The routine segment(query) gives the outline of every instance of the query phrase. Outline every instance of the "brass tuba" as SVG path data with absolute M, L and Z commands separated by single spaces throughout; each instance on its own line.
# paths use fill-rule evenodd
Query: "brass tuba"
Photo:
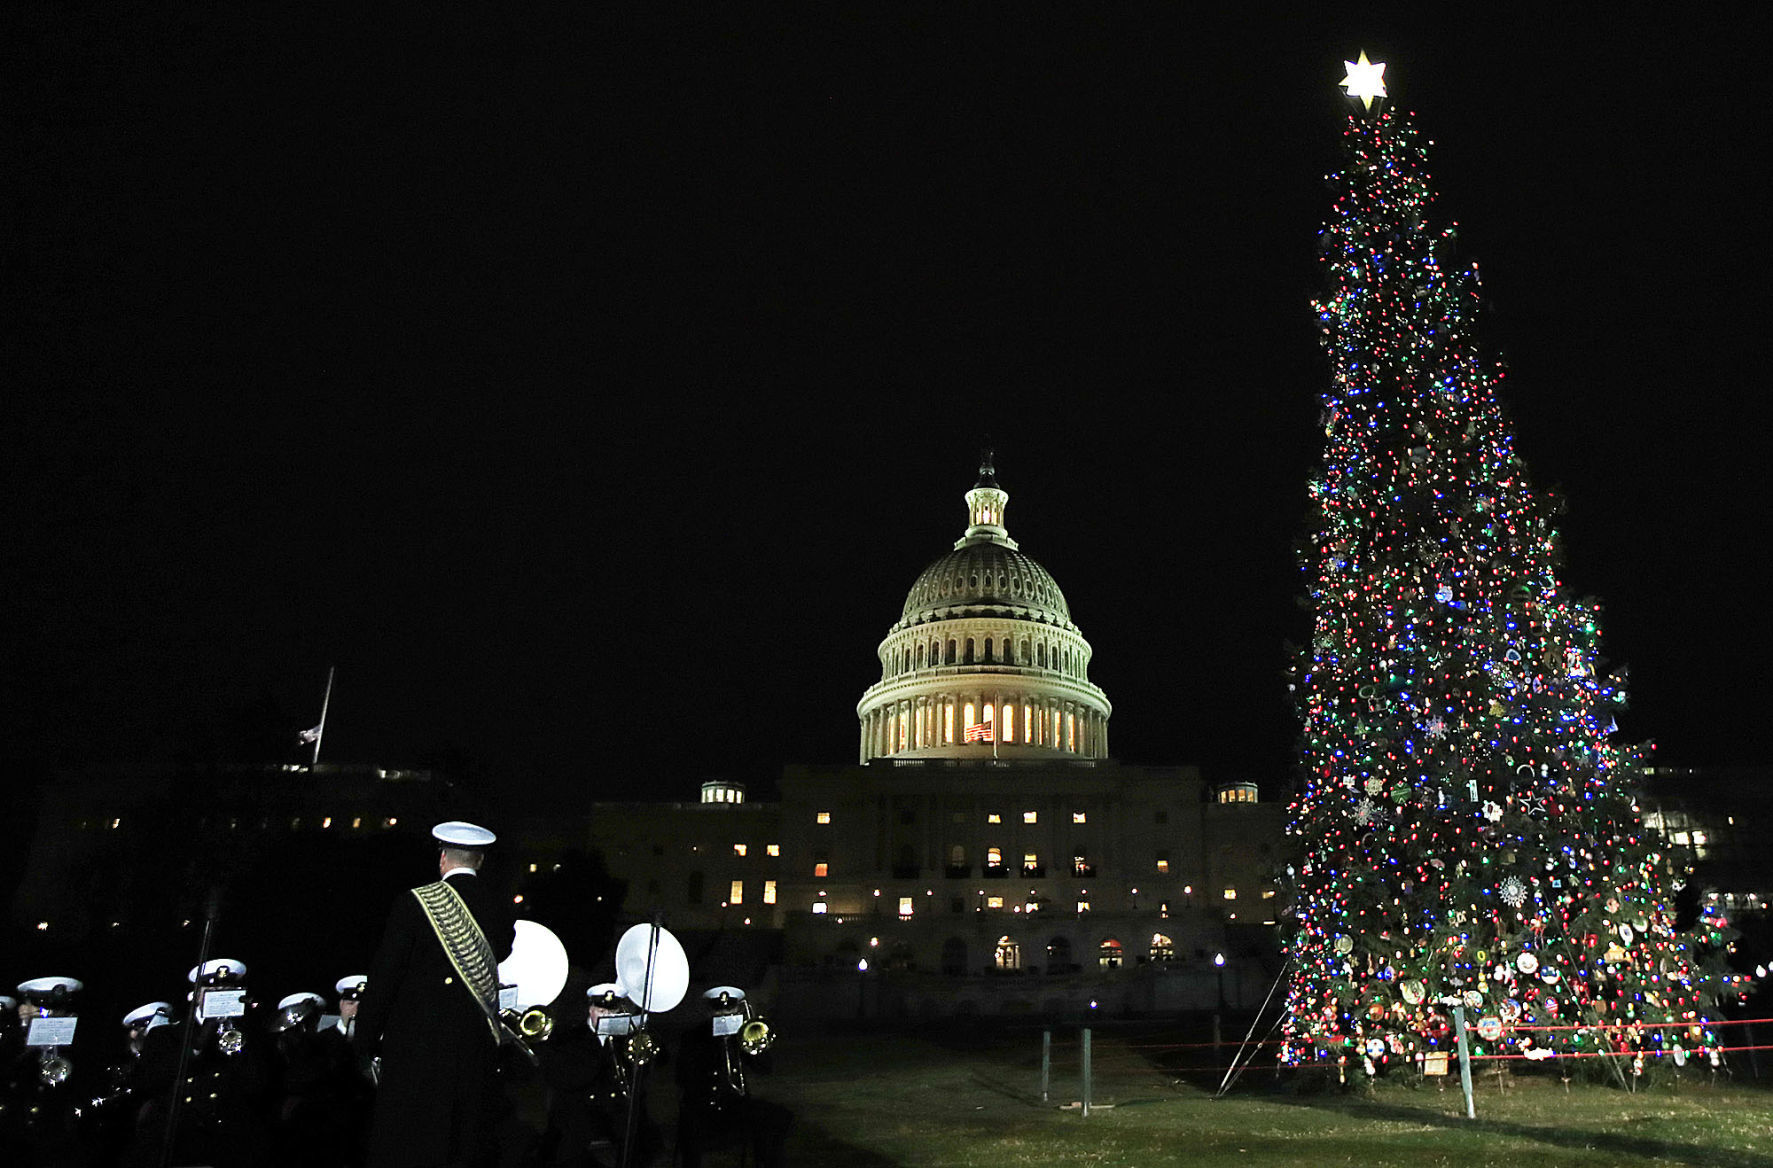
M 529 1043 L 545 1041 L 553 1031 L 553 1020 L 546 1007 L 559 995 L 567 980 L 569 959 L 557 935 L 545 926 L 531 920 L 517 920 L 511 955 L 497 967 L 502 997 L 515 998 L 514 1004 L 499 1011 L 499 1021 L 507 1037 L 533 1061 L 535 1057 Z
M 747 1019 L 738 1031 L 738 1044 L 741 1051 L 748 1056 L 758 1056 L 769 1050 L 775 1042 L 775 1034 L 773 1029 L 763 1017 L 752 1013 L 748 1000 L 746 1004 Z
M 38 1079 L 44 1085 L 50 1087 L 58 1087 L 66 1083 L 72 1075 L 72 1062 L 61 1053 L 59 1048 L 48 1048 L 39 1062 Z
M 645 1028 L 652 1015 L 673 1010 L 684 998 L 689 984 L 689 967 L 682 945 L 668 930 L 654 924 L 637 924 L 627 929 L 619 940 L 615 955 L 616 985 L 619 995 L 639 1007 L 639 1013 L 631 1015 L 630 1030 L 614 1053 L 622 1093 L 629 1096 L 639 1074 L 659 1054 L 659 1041 Z

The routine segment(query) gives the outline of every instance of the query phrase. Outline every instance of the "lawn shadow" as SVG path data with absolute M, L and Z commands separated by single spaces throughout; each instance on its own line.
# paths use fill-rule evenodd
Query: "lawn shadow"
M 1261 1096 L 1266 1102 L 1321 1111 L 1330 1110 L 1353 1118 L 1370 1117 L 1441 1127 L 1451 1130 L 1487 1132 L 1561 1147 L 1605 1152 L 1637 1160 L 1672 1159 L 1704 1164 L 1711 1168 L 1773 1168 L 1773 1156 L 1750 1152 L 1644 1138 L 1614 1132 L 1546 1127 L 1483 1118 L 1471 1119 L 1426 1108 L 1413 1108 L 1367 1099 L 1342 1096 L 1271 1094 Z
M 819 1125 L 797 1118 L 784 1151 L 784 1164 L 799 1166 L 826 1166 L 842 1164 L 847 1168 L 908 1168 L 903 1162 L 888 1157 L 873 1149 L 863 1148 L 836 1137 Z

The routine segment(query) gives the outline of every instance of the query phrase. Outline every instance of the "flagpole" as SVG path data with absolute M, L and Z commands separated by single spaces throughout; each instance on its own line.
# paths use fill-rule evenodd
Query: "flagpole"
M 323 699 L 323 706 L 319 722 L 317 727 L 312 756 L 311 765 L 317 766 L 326 722 L 334 676 L 336 667 L 329 667 L 328 679 Z

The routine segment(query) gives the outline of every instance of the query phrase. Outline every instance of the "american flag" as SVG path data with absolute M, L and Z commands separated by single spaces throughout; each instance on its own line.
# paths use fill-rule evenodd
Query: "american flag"
M 967 725 L 965 729 L 965 741 L 969 742 L 980 741 L 994 741 L 993 724 L 989 722 L 980 723 Z
M 312 744 L 318 742 L 321 731 L 321 727 L 317 726 L 316 727 L 298 732 L 298 738 L 300 743 L 305 744 Z

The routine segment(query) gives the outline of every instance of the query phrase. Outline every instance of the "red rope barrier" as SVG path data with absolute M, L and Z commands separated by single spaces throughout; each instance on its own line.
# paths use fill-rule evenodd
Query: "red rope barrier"
M 1707 1028 L 1773 1023 L 1773 1018 L 1756 1019 L 1718 1019 L 1701 1022 L 1687 1021 L 1663 1022 L 1634 1021 L 1630 1022 L 1557 1025 L 1530 1025 L 1512 1024 L 1506 1029 L 1540 1032 L 1586 1030 L 1598 1032 L 1656 1028 L 1686 1028 L 1696 1026 Z M 1148 1050 L 1172 1050 L 1205 1048 L 1217 1046 L 1237 1045 L 1228 1041 L 1219 1043 L 1205 1042 L 1179 1043 L 1115 1043 L 1121 1049 Z M 1056 1049 L 1081 1046 L 1078 1041 L 1055 1039 L 1052 1045 Z M 1250 1042 L 1250 1046 L 1283 1045 L 1286 1040 L 1269 1039 Z

